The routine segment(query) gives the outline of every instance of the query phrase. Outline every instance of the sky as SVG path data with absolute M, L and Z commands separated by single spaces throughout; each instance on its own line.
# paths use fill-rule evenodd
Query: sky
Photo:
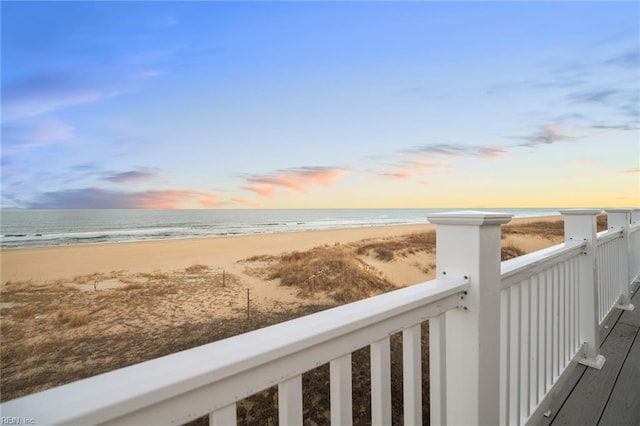
M 640 2 L 212 2 L 97 2 L 1 2 L 1 208 L 359 208 L 640 207 Z

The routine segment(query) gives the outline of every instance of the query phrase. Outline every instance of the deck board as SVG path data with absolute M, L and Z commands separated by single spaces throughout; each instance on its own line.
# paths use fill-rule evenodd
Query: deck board
M 620 317 L 619 322 L 625 324 L 632 326 L 636 328 L 640 328 L 640 292 L 636 292 L 632 298 L 632 302 L 636 308 L 632 311 L 624 311 Z
M 626 311 L 615 313 L 607 320 L 608 327 L 603 329 L 601 337 L 604 341 L 601 347 L 601 353 L 607 358 L 602 370 L 587 368 L 576 383 L 575 379 L 568 382 L 551 405 L 552 415 L 555 407 L 561 407 L 552 420 L 545 419 L 543 424 L 564 425 L 640 425 L 640 291 L 636 291 L 631 301 L 637 307 L 633 312 Z
M 603 426 L 612 425 L 636 425 L 640 424 L 640 339 L 637 333 L 632 347 L 623 366 L 608 403 L 598 424 Z
M 546 426 L 551 424 L 554 420 L 554 414 L 558 413 L 566 400 L 569 396 L 582 377 L 587 367 L 583 365 L 579 364 L 574 367 L 571 372 L 568 372 L 569 376 L 563 386 L 558 389 L 553 397 L 548 409 L 551 414 L 549 417 L 543 417 L 535 424 L 538 426 Z
M 599 343 L 601 346 L 617 323 L 621 316 L 623 311 L 618 309 L 614 309 L 612 313 L 606 319 L 600 330 L 599 337 Z
M 578 384 L 577 384 L 553 421 L 552 425 L 596 425 L 605 407 L 631 345 L 633 339 L 637 333 L 637 329 L 625 324 L 618 323 L 613 329 L 602 347 L 600 352 L 606 357 L 606 362 L 601 370 L 590 368 L 586 370 Z

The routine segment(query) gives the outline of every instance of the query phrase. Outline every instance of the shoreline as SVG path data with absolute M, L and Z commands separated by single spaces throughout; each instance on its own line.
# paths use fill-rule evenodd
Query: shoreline
M 276 233 L 176 239 L 165 239 L 108 243 L 97 243 L 56 246 L 0 248 L 1 284 L 11 281 L 42 281 L 71 278 L 75 276 L 124 270 L 135 273 L 180 269 L 195 264 L 203 264 L 233 272 L 242 269 L 238 262 L 251 256 L 276 255 L 287 252 L 308 250 L 318 246 L 350 243 L 370 239 L 383 239 L 414 233 L 435 230 L 435 225 L 428 223 L 423 224 L 391 225 L 335 229 L 327 230 L 297 231 Z M 516 224 L 537 221 L 551 221 L 562 220 L 562 216 L 516 217 L 509 223 Z

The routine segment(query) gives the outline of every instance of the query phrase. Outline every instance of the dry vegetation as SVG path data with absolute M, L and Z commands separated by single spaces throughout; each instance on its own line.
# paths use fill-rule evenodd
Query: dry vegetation
M 201 265 L 195 265 L 181 271 L 128 274 L 118 270 L 108 274 L 94 274 L 50 282 L 7 282 L 2 285 L 0 321 L 2 343 L 0 350 L 2 401 L 6 400 L 216 340 L 255 328 L 320 309 L 322 306 L 301 308 L 299 312 L 288 312 L 285 306 L 274 307 L 252 306 L 251 318 L 247 322 L 244 301 L 245 288 L 241 286 L 237 277 L 227 273 L 223 287 L 221 273 Z
M 344 303 L 362 299 L 377 294 L 395 289 L 396 287 L 381 277 L 352 251 L 340 245 L 331 247 L 325 246 L 312 249 L 308 251 L 287 253 L 277 258 L 272 258 L 267 267 L 258 270 L 258 274 L 269 280 L 278 279 L 282 286 L 295 287 L 298 291 L 298 296 L 304 298 L 312 298 L 321 295 L 327 295 L 333 300 L 339 303 Z
M 1 345 L 0 350 L 1 382 L 3 401 L 200 345 L 338 305 L 396 289 L 370 261 L 374 260 L 381 264 L 403 261 L 413 255 L 434 255 L 436 241 L 434 231 L 378 240 L 367 240 L 347 245 L 324 246 L 301 252 L 286 253 L 279 256 L 257 256 L 244 260 L 247 273 L 268 280 L 276 280 L 283 286 L 295 288 L 299 297 L 308 301 L 306 305 L 284 306 L 253 306 L 250 318 L 245 317 L 245 287 L 237 276 L 228 273 L 223 286 L 221 270 L 196 263 L 180 271 L 159 271 L 137 274 L 115 271 L 108 274 L 93 274 L 52 282 L 7 282 L 2 285 L 0 320 Z M 329 372 L 326 364 L 303 375 L 304 411 L 309 424 L 329 424 Z M 277 424 L 276 389 L 268 389 L 238 404 L 239 424 Z M 369 370 L 369 350 L 365 348 L 353 353 L 354 419 L 370 419 Z M 563 222 L 535 222 L 503 226 L 503 235 L 544 235 L 552 245 L 563 236 Z M 402 420 L 402 386 L 401 335 L 393 335 L 392 340 L 393 424 Z M 513 243 L 505 243 L 501 253 L 503 260 L 524 254 L 524 250 Z M 424 414 L 428 413 L 428 374 L 424 374 Z M 423 369 L 427 373 L 428 351 L 423 344 Z M 428 341 L 428 330 L 423 327 L 423 342 Z M 599 218 L 599 230 L 606 228 L 606 222 Z M 207 424 L 202 419 L 196 423 Z
M 509 224 L 502 226 L 502 234 L 503 238 L 510 235 L 534 235 L 541 238 L 545 238 L 549 240 L 560 241 L 564 238 L 564 220 L 550 221 L 541 221 L 535 221 L 513 224 Z M 597 228 L 598 232 L 602 231 L 607 229 L 607 215 L 597 215 Z
M 380 241 L 368 242 L 357 246 L 356 253 L 359 255 L 367 255 L 372 251 L 377 259 L 385 261 L 392 261 L 396 256 L 401 257 L 405 257 L 410 254 L 414 254 L 422 252 L 433 253 L 435 252 L 436 235 L 435 232 L 428 232 L 424 233 L 416 233 L 388 239 Z

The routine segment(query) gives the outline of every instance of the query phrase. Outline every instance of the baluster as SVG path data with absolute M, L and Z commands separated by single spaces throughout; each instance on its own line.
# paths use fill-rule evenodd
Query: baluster
M 302 376 L 298 375 L 284 382 L 278 384 L 278 404 L 279 424 L 284 426 L 301 425 L 303 420 L 302 391 Z
M 568 261 L 564 261 L 561 265 L 562 274 L 563 278 L 562 282 L 563 296 L 563 340 L 562 351 L 563 355 L 562 360 L 562 364 L 563 368 L 567 365 L 571 357 L 569 345 L 570 337 L 570 323 L 569 319 L 570 311 L 569 278 L 568 269 Z
M 209 414 L 209 422 L 211 426 L 228 426 L 237 424 L 236 409 L 236 405 L 237 404 L 233 403 L 217 410 Z
M 379 341 L 375 342 L 370 345 L 371 357 L 371 401 L 372 425 L 387 425 L 391 424 L 391 394 L 390 371 L 390 343 L 389 336 Z
M 539 373 L 538 353 L 539 349 L 539 315 L 540 305 L 538 295 L 538 277 L 534 276 L 530 280 L 531 287 L 530 292 L 531 302 L 530 307 L 530 322 L 531 326 L 530 345 L 530 371 L 529 382 L 530 386 L 529 390 L 530 398 L 530 408 L 537 406 L 539 399 L 538 383 Z
M 430 424 L 435 425 L 443 425 L 447 424 L 446 389 L 446 344 L 445 340 L 446 320 L 446 316 L 444 313 L 429 319 L 429 366 L 430 394 Z
M 416 425 L 422 423 L 422 395 L 421 334 L 421 324 L 418 324 L 403 330 L 403 387 L 404 425 Z
M 538 400 L 542 399 L 546 392 L 546 310 L 547 306 L 546 301 L 546 282 L 544 274 L 538 274 L 537 278 L 538 286 L 538 302 L 539 306 L 538 325 Z
M 559 282 L 557 265 L 554 265 L 551 270 L 553 287 L 553 311 L 552 328 L 553 332 L 552 349 L 552 358 L 553 370 L 551 379 L 551 383 L 554 383 L 559 375 L 559 326 L 560 328 L 559 319 Z
M 521 376 L 520 389 L 520 408 L 521 416 L 528 417 L 529 413 L 530 399 L 529 391 L 530 379 L 530 364 L 531 360 L 530 356 L 531 328 L 531 315 L 530 280 L 525 280 L 520 285 L 520 320 L 521 324 L 520 331 L 521 338 L 520 353 Z
M 546 313 L 545 324 L 546 328 L 545 335 L 545 348 L 546 352 L 545 367 L 545 395 L 548 391 L 553 383 L 553 347 L 552 343 L 553 331 L 553 286 L 551 273 L 551 270 L 545 271 L 546 301 Z
M 520 410 L 521 390 L 520 386 L 521 376 L 521 359 L 520 355 L 521 347 L 521 343 L 520 322 L 521 300 L 519 294 L 522 283 L 510 286 L 509 290 L 511 293 L 511 301 L 510 305 L 511 311 L 509 316 L 511 324 L 510 335 L 510 357 L 509 355 L 510 370 L 509 374 L 510 378 L 510 385 L 509 385 L 511 396 L 509 424 L 519 424 L 520 418 Z
M 559 315 L 558 322 L 559 326 L 558 345 L 558 376 L 565 366 L 565 329 L 566 325 L 565 318 L 565 300 L 564 293 L 566 280 L 564 278 L 564 266 L 562 262 L 557 265 L 558 275 L 558 294 L 559 302 L 558 300 Z
M 336 425 L 341 425 L 350 426 L 352 423 L 352 384 L 351 353 L 340 358 L 330 361 L 330 387 L 331 409 L 331 424 Z
M 501 311 L 500 338 L 500 359 L 502 360 L 500 368 L 500 384 L 499 388 L 500 396 L 500 424 L 508 424 L 510 417 L 511 392 L 509 387 L 511 374 L 510 357 L 511 320 L 510 316 L 511 308 L 511 289 L 501 290 L 501 300 L 500 307 Z

